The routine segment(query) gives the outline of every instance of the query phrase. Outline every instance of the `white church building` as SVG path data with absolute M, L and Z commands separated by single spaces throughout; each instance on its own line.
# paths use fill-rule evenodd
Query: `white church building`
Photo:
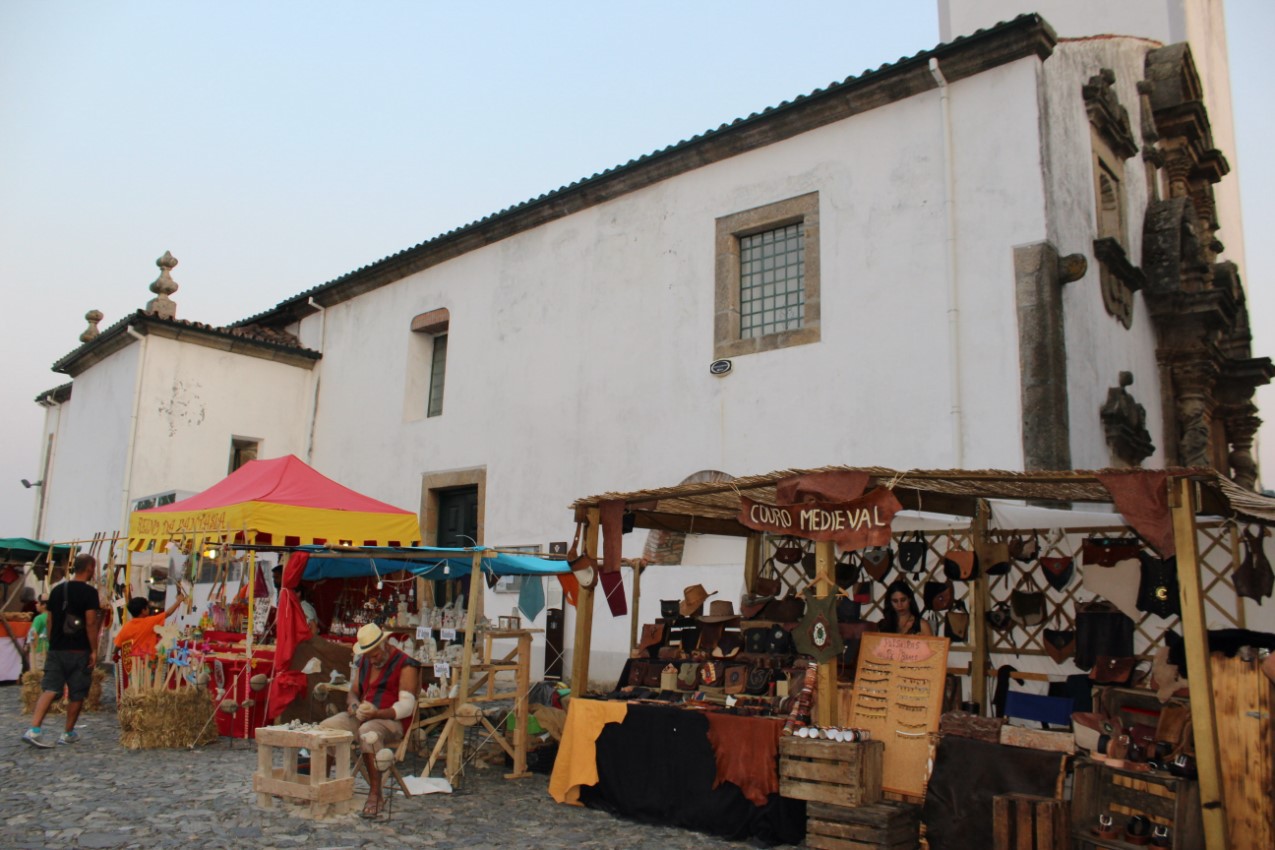
M 1275 375 L 1270 359 L 1252 356 L 1245 297 L 1221 1 L 1217 2 L 939 2 L 944 43 L 879 69 L 791 99 L 369 263 L 225 328 L 179 314 L 176 260 L 166 253 L 147 307 L 100 328 L 101 315 L 53 369 L 69 379 L 36 399 L 47 411 L 40 461 L 44 480 L 32 534 L 64 541 L 123 527 L 138 502 L 204 490 L 246 458 L 295 454 L 341 484 L 419 513 L 425 542 L 541 547 L 570 537 L 570 502 L 586 495 L 669 485 L 706 470 L 742 475 L 830 464 L 1025 470 L 1137 466 L 1209 466 L 1256 487 L 1254 390 Z M 627 653 L 628 622 L 598 614 L 594 671 L 616 670 Z M 737 544 L 691 542 L 684 557 L 692 563 L 734 565 L 728 581 L 739 584 Z M 682 591 L 676 579 L 646 589 L 642 608 Z M 646 541 L 641 533 L 625 537 L 625 556 L 641 556 Z M 489 596 L 488 611 L 504 613 L 508 602 Z

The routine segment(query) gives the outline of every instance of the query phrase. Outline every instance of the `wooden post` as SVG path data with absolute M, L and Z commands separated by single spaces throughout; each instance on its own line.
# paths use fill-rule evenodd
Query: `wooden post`
M 527 726 L 529 714 L 528 694 L 530 687 L 530 674 L 531 634 L 524 630 L 519 634 L 518 639 L 515 700 L 515 729 L 513 733 L 514 764 L 512 773 L 504 775 L 506 779 L 522 778 L 530 775 L 526 765 L 527 741 Z
M 577 610 L 573 654 L 571 684 L 571 696 L 580 696 L 587 692 L 591 643 L 594 600 L 594 589 L 581 587 L 577 599 Z M 585 536 L 585 551 L 596 563 L 599 516 L 599 509 L 591 508 L 588 512 L 588 525 Z
M 837 673 L 838 659 L 835 657 L 819 664 L 816 698 L 816 713 L 817 723 L 822 726 L 839 726 Z M 835 586 L 835 559 L 834 544 L 830 541 L 820 541 L 815 543 L 816 561 L 816 578 L 815 597 L 821 599 L 826 598 L 831 595 Z M 817 581 L 822 577 L 830 581 Z
M 637 647 L 640 617 L 639 613 L 640 591 L 640 585 L 642 568 L 639 562 L 633 565 L 633 588 L 631 604 L 630 645 L 630 652 Z
M 1194 483 L 1186 477 L 1170 478 L 1168 494 L 1173 526 L 1182 614 L 1181 618 L 1187 667 L 1190 672 L 1190 699 L 1205 844 L 1207 850 L 1227 850 L 1227 819 L 1221 779 L 1219 750 L 1207 633 L 1200 573 L 1194 510 Z
M 754 533 L 749 535 L 746 539 L 744 574 L 745 592 L 753 592 L 756 586 L 756 580 L 759 574 L 763 558 L 760 557 L 763 535 Z
M 985 623 L 989 594 L 989 587 L 985 571 L 988 565 L 984 564 L 971 588 L 971 601 L 969 638 L 972 645 L 970 670 L 971 680 L 971 700 L 980 706 L 980 713 L 985 713 L 988 707 L 987 698 L 987 674 L 990 657 Z M 971 543 L 975 551 L 985 551 L 990 505 L 986 500 L 979 499 L 977 504 L 970 532 L 974 539 Z
M 481 571 L 482 551 L 476 548 L 472 551 L 470 581 L 466 610 L 466 619 L 460 675 L 457 693 L 452 702 L 453 710 L 457 711 L 468 702 L 473 658 L 474 634 L 478 613 L 478 597 L 483 591 Z M 446 771 L 446 778 L 453 786 L 457 785 L 462 767 L 464 727 L 459 724 L 453 724 L 451 737 L 448 743 Z

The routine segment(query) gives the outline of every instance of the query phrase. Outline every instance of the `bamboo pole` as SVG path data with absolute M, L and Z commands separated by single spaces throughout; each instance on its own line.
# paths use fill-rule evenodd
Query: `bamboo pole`
M 837 672 L 838 660 L 835 656 L 831 659 L 819 664 L 816 694 L 816 716 L 818 724 L 824 726 L 839 726 Z M 835 561 L 834 544 L 830 541 L 819 541 L 815 543 L 816 563 L 815 597 L 821 599 L 828 597 L 836 586 L 834 565 Z
M 1194 483 L 1184 476 L 1169 480 L 1169 501 L 1173 526 L 1187 668 L 1191 676 L 1190 699 L 1205 844 L 1207 850 L 1227 850 L 1227 819 L 1221 777 L 1221 768 L 1207 631 L 1201 582 L 1194 511 Z

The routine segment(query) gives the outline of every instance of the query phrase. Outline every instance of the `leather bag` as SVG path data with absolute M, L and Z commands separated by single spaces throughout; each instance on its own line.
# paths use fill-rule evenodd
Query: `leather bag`
M 1074 575 L 1074 559 L 1070 557 L 1040 557 L 1039 562 L 1046 580 L 1050 586 L 1059 591 L 1064 590 L 1070 583 Z
M 1040 549 L 1039 539 L 1037 534 L 1034 530 L 1030 538 L 1026 538 L 1020 535 L 1013 535 L 1008 542 L 1009 554 L 1013 559 L 1022 563 L 1030 563 L 1038 557 Z
M 1264 527 L 1257 535 L 1247 531 L 1243 532 L 1243 544 L 1245 553 L 1241 563 L 1232 574 L 1235 591 L 1238 596 L 1252 598 L 1260 604 L 1263 599 L 1270 596 L 1275 588 L 1275 575 L 1263 548 L 1263 539 L 1270 533 Z
M 1024 575 L 1015 589 L 1011 591 L 1010 602 L 1012 612 L 1015 620 L 1022 625 L 1028 627 L 1038 625 L 1045 620 L 1047 603 L 1046 593 L 1038 587 L 1029 575 Z
M 987 624 L 997 631 L 1006 632 L 1012 628 L 1014 620 L 1013 614 L 1010 605 L 1007 601 L 999 601 L 986 614 Z
M 1082 544 L 1082 555 L 1085 566 L 1113 567 L 1120 561 L 1137 558 L 1142 549 L 1141 539 L 1134 537 L 1091 537 Z
M 860 551 L 860 563 L 862 568 L 872 579 L 884 582 L 893 564 L 893 551 L 888 547 L 871 547 Z
M 943 559 L 943 568 L 944 574 L 950 581 L 972 581 L 978 577 L 978 556 L 972 551 L 953 547 L 946 552 Z
M 945 630 L 946 636 L 954 641 L 965 642 L 968 638 L 970 617 L 963 600 L 956 600 L 948 610 L 945 617 Z
M 928 548 L 924 534 L 920 530 L 910 533 L 906 533 L 900 536 L 897 546 L 900 567 L 903 571 L 914 574 L 920 571 L 924 564 Z
M 774 558 L 781 563 L 788 565 L 793 565 L 801 562 L 805 553 L 804 548 L 800 540 L 791 536 L 787 536 L 776 546 Z
M 1112 603 L 1104 599 L 1095 598 L 1077 605 L 1075 611 L 1076 649 L 1074 662 L 1079 669 L 1087 671 L 1093 666 L 1098 657 L 1120 657 L 1133 655 L 1134 622 Z
M 1090 679 L 1099 684 L 1123 686 L 1129 684 L 1139 660 L 1133 656 L 1100 656 L 1095 662 L 1090 672 Z

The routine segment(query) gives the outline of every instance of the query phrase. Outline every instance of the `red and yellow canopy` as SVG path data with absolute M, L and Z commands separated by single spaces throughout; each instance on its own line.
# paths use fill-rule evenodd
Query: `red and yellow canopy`
M 152 547 L 162 549 L 169 540 L 191 541 L 198 547 L 207 539 L 286 546 L 345 543 L 358 546 L 418 546 L 421 536 L 415 514 L 362 495 L 327 478 L 291 454 L 277 459 L 251 461 L 209 489 L 173 504 L 131 513 L 129 527 L 129 548 L 138 552 Z

